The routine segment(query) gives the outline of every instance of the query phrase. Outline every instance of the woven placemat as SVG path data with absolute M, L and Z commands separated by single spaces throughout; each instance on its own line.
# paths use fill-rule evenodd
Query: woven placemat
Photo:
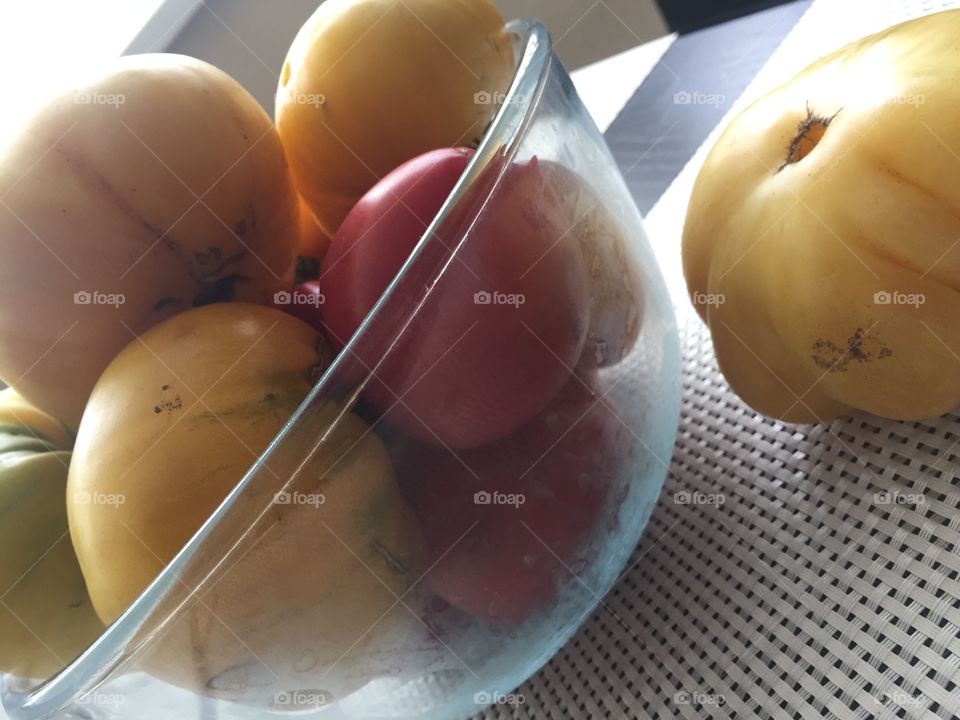
M 758 416 L 733 394 L 717 368 L 708 333 L 689 307 L 680 274 L 679 236 L 692 181 L 717 133 L 739 107 L 793 74 L 817 56 L 899 20 L 960 4 L 943 0 L 817 0 L 647 217 L 647 226 L 676 299 L 684 348 L 684 397 L 679 432 L 663 496 L 624 577 L 585 626 L 543 670 L 515 692 L 513 700 L 485 711 L 486 718 L 829 718 L 839 720 L 878 718 L 938 719 L 960 717 L 960 416 L 953 414 L 931 422 L 891 422 L 864 415 L 817 426 L 789 426 Z

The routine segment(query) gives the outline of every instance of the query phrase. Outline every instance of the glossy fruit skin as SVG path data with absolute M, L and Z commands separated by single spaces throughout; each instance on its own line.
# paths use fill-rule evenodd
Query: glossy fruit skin
M 519 431 L 493 445 L 457 453 L 424 444 L 398 444 L 392 452 L 403 490 L 423 523 L 431 555 L 431 567 L 424 581 L 429 588 L 455 607 L 484 620 L 505 624 L 518 624 L 551 600 L 563 584 L 574 581 L 574 574 L 582 572 L 591 555 L 591 544 L 613 532 L 614 510 L 625 490 L 623 473 L 633 441 L 628 429 L 618 420 L 611 401 L 598 393 L 592 380 L 574 377 L 543 413 Z
M 365 396 L 392 423 L 419 439 L 453 448 L 477 447 L 505 436 L 533 418 L 565 384 L 582 353 L 589 324 L 588 277 L 579 248 L 566 232 L 569 226 L 559 199 L 546 183 L 536 158 L 507 166 L 491 199 L 472 225 L 423 306 L 367 387 Z M 352 335 L 421 238 L 470 159 L 468 152 L 450 149 L 431 152 L 398 168 L 358 203 L 337 234 L 321 273 L 320 287 L 324 295 L 323 315 L 331 342 L 340 348 Z M 450 253 L 468 229 L 454 222 L 426 241 Z M 355 350 L 362 368 L 373 369 L 382 358 L 386 344 L 366 343 Z M 401 293 L 424 290 L 417 277 L 407 277 Z M 374 319 L 371 332 L 391 332 Z
M 431 149 L 479 142 L 499 105 L 491 100 L 507 91 L 514 72 L 513 49 L 502 18 L 490 0 L 410 0 L 402 4 L 386 0 L 327 0 L 300 29 L 283 66 L 277 96 L 276 123 L 290 159 L 297 187 L 326 233 L 333 235 L 353 205 L 380 179 L 402 163 Z
M 180 549 L 242 477 L 312 388 L 314 381 L 330 361 L 330 353 L 320 335 L 299 320 L 271 308 L 240 303 L 225 303 L 198 308 L 173 317 L 134 340 L 112 361 L 94 388 L 78 433 L 69 477 L 68 498 L 80 494 L 126 497 L 122 505 L 69 503 L 71 534 L 98 614 L 106 623 L 115 620 Z
M 321 267 L 319 286 L 329 304 L 325 302 L 324 318 L 333 346 L 343 348 L 410 255 L 467 167 L 474 153 L 468 148 L 444 148 L 425 153 L 402 164 L 376 185 L 355 205 L 338 231 Z
M 165 54 L 121 57 L 85 86 L 55 97 L 12 136 L 0 156 L 0 256 L 0 338 L 0 376 L 30 401 L 75 431 L 90 391 L 106 365 L 134 336 L 173 314 L 216 300 L 240 300 L 262 303 L 292 282 L 298 234 L 297 199 L 279 138 L 267 114 L 247 91 L 222 71 L 194 58 Z
M 23 679 L 44 679 L 54 674 L 87 648 L 104 629 L 92 607 L 72 545 L 67 536 L 67 515 L 64 500 L 70 452 L 54 451 L 26 429 L 16 436 L 9 428 L 0 434 L 0 492 L 0 584 L 5 589 L 0 609 L 0 671 Z
M 223 303 L 188 311 L 154 327 L 118 354 L 95 387 L 80 427 L 68 484 L 70 531 L 98 613 L 106 622 L 116 618 L 196 532 L 290 418 L 331 359 L 324 339 L 305 323 L 275 309 L 240 303 Z M 323 439 L 296 475 L 267 459 L 264 471 L 295 483 L 289 490 L 324 497 L 314 505 L 274 501 L 244 541 L 252 543 L 200 595 L 174 630 L 165 634 L 143 661 L 144 670 L 178 685 L 214 697 L 262 704 L 265 699 L 324 677 L 331 696 L 341 697 L 366 682 L 364 657 L 375 637 L 362 634 L 390 608 L 419 571 L 424 550 L 419 526 L 400 496 L 387 452 L 359 418 L 342 412 L 332 404 L 313 413 L 308 430 Z M 83 493 L 124 498 L 117 505 L 77 503 Z M 355 654 L 337 665 L 348 649 Z
M 309 258 L 321 263 L 329 247 L 331 240 L 331 235 L 326 232 L 315 218 L 307 203 L 301 199 L 299 205 L 299 220 L 300 238 L 298 248 L 298 254 L 302 257 Z
M 960 333 L 958 323 L 960 260 L 960 167 L 945 147 L 960 148 L 956 109 L 960 104 L 960 47 L 960 11 L 946 11 L 901 24 L 828 55 L 744 111 L 728 126 L 707 158 L 693 190 L 683 235 L 683 264 L 689 292 L 700 315 L 710 327 L 719 365 L 734 390 L 757 411 L 792 423 L 824 421 L 859 410 L 898 420 L 938 416 L 960 405 L 960 374 L 955 372 Z M 808 130 L 796 144 L 802 122 Z

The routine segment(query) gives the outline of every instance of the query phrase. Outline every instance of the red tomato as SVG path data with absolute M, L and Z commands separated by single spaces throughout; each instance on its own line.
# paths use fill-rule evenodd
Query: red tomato
M 607 528 L 599 521 L 606 508 L 622 500 L 633 437 L 607 404 L 578 378 L 573 378 L 544 412 L 511 437 L 484 448 L 454 453 L 424 444 L 394 447 L 393 455 L 401 485 L 424 527 L 434 565 L 423 582 L 450 604 L 473 615 L 494 622 L 519 623 L 552 598 L 561 582 L 572 580 L 571 571 L 580 572 L 588 557 L 591 537 L 605 537 L 613 528 L 613 512 Z
M 558 196 L 545 181 L 537 159 L 507 167 L 492 198 L 471 226 L 466 240 L 457 247 L 464 231 L 463 224 L 442 228 L 426 247 L 455 253 L 420 311 L 367 388 L 365 397 L 404 432 L 426 441 L 456 448 L 475 447 L 500 439 L 532 419 L 564 385 L 582 352 L 589 323 L 588 277 L 576 239 L 568 236 L 569 223 Z M 356 205 L 338 231 L 323 264 L 319 286 L 326 299 L 322 312 L 332 342 L 341 349 L 369 312 L 412 251 L 470 161 L 471 150 L 444 149 L 418 157 L 389 174 Z M 382 358 L 385 343 L 368 343 L 356 352 L 361 363 L 370 369 Z M 423 293 L 430 276 L 407 283 L 405 293 Z
M 323 333 L 323 323 L 321 309 L 325 299 L 320 290 L 318 281 L 313 280 L 299 284 L 291 291 L 281 291 L 274 294 L 273 306 L 301 320 Z

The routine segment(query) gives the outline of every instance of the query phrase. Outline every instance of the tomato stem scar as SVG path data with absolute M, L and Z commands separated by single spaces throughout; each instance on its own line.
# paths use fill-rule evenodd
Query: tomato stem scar
M 776 172 L 782 171 L 787 166 L 798 162 L 805 157 L 819 144 L 833 120 L 839 114 L 840 109 L 833 115 L 828 117 L 819 115 L 812 110 L 808 101 L 806 108 L 806 116 L 798 125 L 797 131 L 788 148 L 788 155 Z

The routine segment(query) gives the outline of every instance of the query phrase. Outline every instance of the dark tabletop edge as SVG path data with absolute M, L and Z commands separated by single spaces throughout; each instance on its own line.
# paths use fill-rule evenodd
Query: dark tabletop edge
M 786 4 L 681 36 L 674 42 L 624 107 L 604 135 L 642 214 L 646 215 L 793 28 L 813 0 L 795 0 Z

